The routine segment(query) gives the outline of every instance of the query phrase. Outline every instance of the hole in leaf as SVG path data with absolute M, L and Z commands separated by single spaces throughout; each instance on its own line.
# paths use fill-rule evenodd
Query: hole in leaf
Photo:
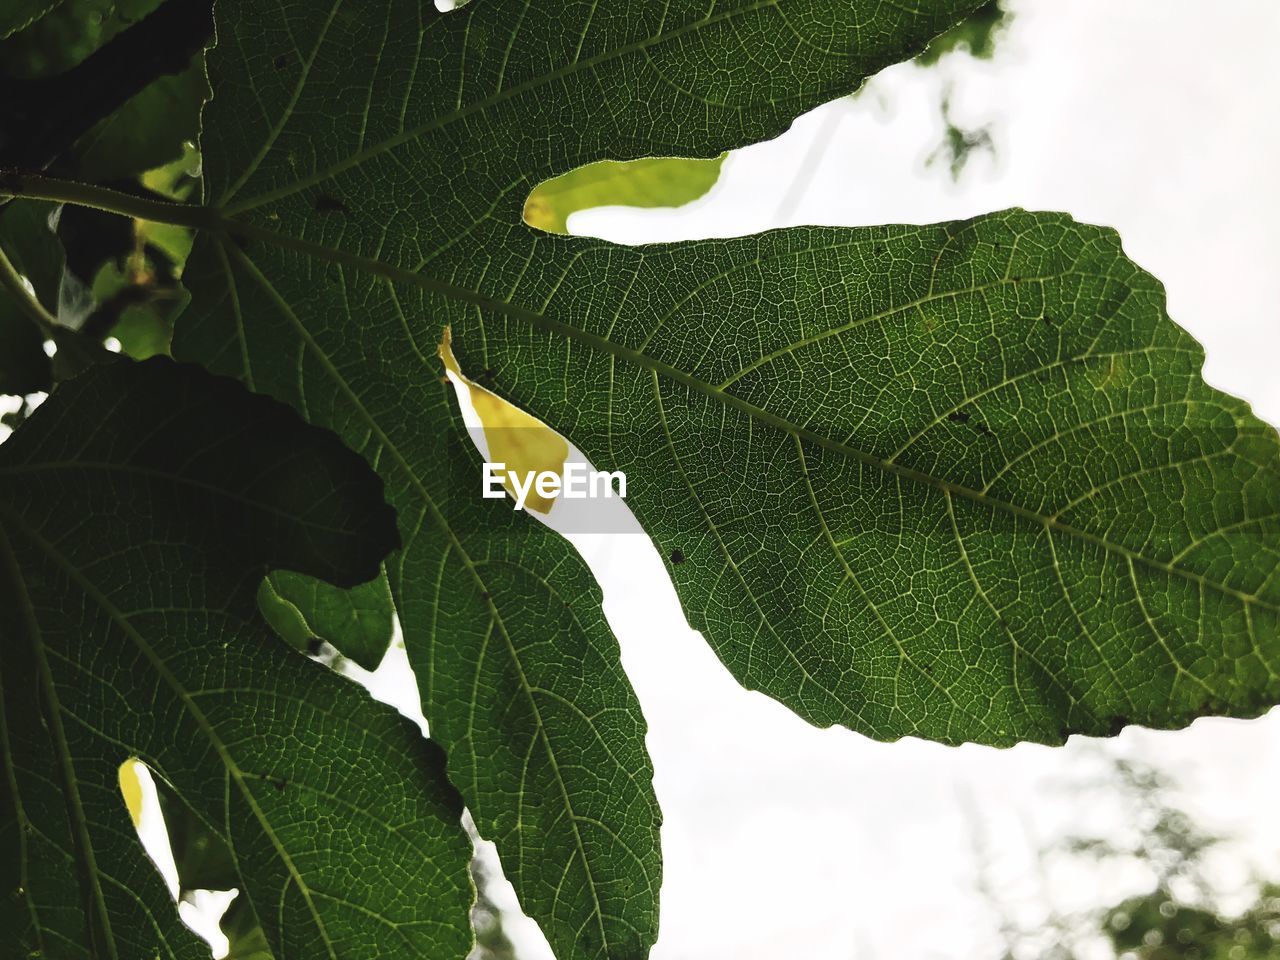
M 179 825 L 172 823 L 180 802 L 175 799 L 167 817 L 159 790 L 149 767 L 136 758 L 129 758 L 118 767 L 118 786 L 133 825 L 145 852 L 163 879 L 183 923 L 209 944 L 213 958 L 225 957 L 229 950 L 229 941 L 221 926 L 224 914 L 238 893 L 234 890 L 183 889 L 171 832 Z M 216 855 L 195 837 L 188 835 L 187 825 L 178 836 L 185 836 L 183 859 L 193 858 L 203 851 Z M 221 844 L 217 838 L 211 838 L 214 843 Z

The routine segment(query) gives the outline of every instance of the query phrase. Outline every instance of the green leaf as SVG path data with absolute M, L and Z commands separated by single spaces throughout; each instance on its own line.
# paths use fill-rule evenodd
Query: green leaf
M 77 176 L 90 181 L 106 181 L 137 177 L 147 171 L 184 157 L 184 145 L 198 138 L 199 107 L 209 94 L 203 63 L 197 59 L 187 70 L 179 74 L 158 78 L 99 124 L 76 144 L 74 161 Z
M 389 585 L 384 572 L 372 581 L 346 590 L 335 588 L 318 579 L 281 570 L 264 579 L 258 594 L 259 605 L 271 625 L 292 646 L 304 652 L 312 641 L 323 640 L 366 670 L 375 670 L 394 636 L 394 609 Z
M 746 2 L 712 11 L 646 1 L 628 5 L 627 16 L 596 15 L 586 6 L 558 6 L 517 16 L 498 3 L 475 3 L 448 15 L 409 0 L 367 0 L 336 5 L 319 16 L 307 6 L 266 9 L 242 0 L 220 0 L 216 45 L 206 57 L 214 93 L 202 119 L 206 198 L 253 235 L 214 232 L 198 241 L 184 276 L 194 301 L 175 333 L 175 354 L 197 358 L 295 405 L 313 421 L 330 426 L 378 466 L 400 515 L 404 549 L 387 567 L 426 715 L 481 834 L 496 842 L 525 911 L 539 922 L 560 959 L 644 957 L 656 936 L 660 819 L 643 742 L 644 722 L 599 607 L 599 588 L 566 542 L 501 505 L 478 499 L 478 465 L 434 355 L 444 322 L 469 323 L 479 304 L 495 339 L 518 336 L 493 309 L 506 300 L 534 310 L 583 248 L 521 223 L 523 204 L 534 185 L 589 162 L 657 154 L 715 158 L 732 146 L 778 134 L 798 113 L 857 87 L 871 72 L 913 54 L 977 3 L 963 0 L 870 15 L 833 0 L 783 8 Z M 627 295 L 629 273 L 598 273 L 582 301 L 608 309 Z M 487 364 L 481 340 L 469 369 L 510 379 L 515 371 Z M 554 424 L 576 438 L 572 418 Z M 334 110 L 337 89 L 352 109 Z
M 1071 733 L 1109 734 L 1128 722 L 1170 728 L 1207 714 L 1255 716 L 1280 699 L 1280 442 L 1246 405 L 1203 384 L 1201 348 L 1167 318 L 1161 286 L 1124 257 L 1115 234 L 1056 215 L 1011 211 L 960 223 L 921 227 L 791 230 L 750 238 L 634 250 L 578 247 L 575 262 L 529 299 L 549 305 L 528 323 L 485 324 L 490 367 L 543 371 L 494 385 L 553 424 L 573 422 L 571 436 L 591 459 L 628 472 L 631 508 L 672 561 L 672 575 L 691 619 L 742 683 L 778 698 L 816 725 L 840 724 L 882 739 L 914 734 L 950 743 L 1059 742 Z M 608 268 L 649 294 L 642 304 L 591 297 Z M 459 343 L 479 343 L 481 320 L 475 316 L 454 326 Z
M 945 226 L 780 231 L 762 237 L 631 249 L 531 230 L 520 219 L 531 186 L 590 162 L 655 155 L 705 156 L 780 133 L 798 113 L 852 90 L 884 65 L 913 56 L 978 2 L 866 7 L 828 0 L 701 7 L 637 1 L 616 17 L 585 4 L 515 14 L 499 3 L 476 3 L 446 16 L 405 0 L 277 9 L 223 0 L 209 68 L 216 94 L 203 115 L 206 193 L 221 219 L 198 244 L 185 275 L 194 303 L 176 332 L 175 351 L 238 375 L 332 427 L 376 464 L 399 511 L 405 548 L 387 566 L 428 719 L 482 834 L 496 841 L 526 911 L 541 923 L 560 958 L 643 956 L 656 933 L 657 825 L 639 712 L 598 609 L 598 591 L 570 549 L 538 526 L 478 497 L 479 472 L 433 356 L 443 324 L 452 324 L 461 365 L 571 438 L 597 464 L 630 471 L 632 508 L 668 556 L 689 616 L 737 676 L 818 723 L 841 723 L 879 738 L 916 734 L 951 742 L 1058 741 L 1070 731 L 1109 732 L 1128 720 L 1169 727 L 1204 713 L 1255 714 L 1277 700 L 1276 439 L 1241 404 L 1202 385 L 1199 348 L 1166 318 L 1158 285 L 1123 256 L 1113 235 L 1054 214 L 1007 213 Z
M 585 166 L 540 184 L 530 193 L 523 210 L 523 218 L 530 225 L 551 233 L 568 234 L 567 221 L 571 213 L 607 205 L 621 205 L 644 208 L 681 206 L 705 195 L 718 180 L 724 155 L 711 159 L 655 158 L 625 162 L 603 161 Z
M 98 366 L 61 386 L 0 449 L 0 737 L 6 793 L 0 835 L 18 865 L 6 937 L 28 957 L 208 957 L 207 948 L 182 926 L 159 876 L 145 859 L 116 786 L 118 765 L 137 756 L 233 854 L 240 894 L 256 915 L 276 955 L 339 958 L 460 956 L 468 949 L 469 843 L 459 824 L 460 802 L 443 778 L 441 754 L 407 721 L 337 674 L 292 653 L 270 637 L 256 610 L 254 590 L 268 568 L 296 569 L 346 586 L 373 577 L 396 536 L 377 478 L 330 433 L 303 425 L 290 409 L 221 378 L 159 358 Z
M 119 319 L 111 326 L 110 334 L 121 343 L 121 353 L 141 361 L 157 355 L 167 355 L 172 333 L 169 318 L 156 309 L 129 306 L 122 311 Z
M 318 417 L 324 410 L 333 426 L 383 470 L 389 499 L 399 509 L 404 548 L 388 562 L 387 571 L 433 737 L 448 747 L 450 779 L 462 792 L 482 835 L 497 842 L 525 910 L 539 920 L 561 958 L 641 956 L 656 931 L 659 811 L 650 785 L 653 771 L 644 749 L 644 722 L 601 611 L 599 590 L 574 550 L 559 536 L 510 510 L 467 496 L 479 474 L 476 455 L 435 362 L 425 355 L 411 366 L 386 364 L 391 408 L 357 396 L 324 350 L 311 344 L 302 353 L 301 377 L 284 377 L 276 366 L 251 362 L 244 375 Z M 255 318 L 254 328 L 296 353 L 299 327 L 278 325 L 293 312 L 235 247 L 213 253 L 251 272 L 236 279 L 235 306 Z M 233 306 L 225 275 L 204 276 L 195 262 L 187 274 L 197 297 L 224 308 Z M 233 343 L 234 354 L 207 358 L 231 370 L 241 357 Z

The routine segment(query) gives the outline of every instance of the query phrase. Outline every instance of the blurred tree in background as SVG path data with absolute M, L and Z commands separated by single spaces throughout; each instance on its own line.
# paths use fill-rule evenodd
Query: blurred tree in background
M 477 942 L 467 960 L 517 960 L 518 955 L 514 945 L 504 929 L 503 912 L 493 898 L 493 888 L 499 878 L 495 869 L 496 855 L 493 850 L 478 847 L 471 865 L 472 876 L 476 887 L 477 899 L 472 911 L 472 921 Z
M 947 54 L 962 53 L 979 60 L 991 60 L 1000 40 L 1014 19 L 1007 5 L 1010 0 L 990 0 L 969 17 L 933 41 L 925 51 L 915 59 L 918 66 L 933 67 Z M 956 122 L 952 114 L 952 88 L 949 84 L 942 95 L 940 110 L 944 131 L 942 141 L 926 160 L 926 167 L 941 163 L 946 166 L 952 179 L 958 181 L 968 163 L 977 151 L 985 151 L 994 156 L 995 144 L 989 125 L 966 127 Z
M 1002 960 L 1087 960 L 1108 957 L 1120 960 L 1274 960 L 1280 956 L 1280 883 L 1255 879 L 1250 900 L 1243 909 L 1226 910 L 1211 878 L 1208 856 L 1227 839 L 1206 831 L 1179 804 L 1177 783 L 1159 769 L 1139 761 L 1108 757 L 1102 776 L 1073 790 L 1091 801 L 1118 800 L 1131 830 L 1124 836 L 1070 835 L 1039 853 L 1044 901 L 1053 899 L 1048 865 L 1074 866 L 1099 879 L 1118 869 L 1139 864 L 1152 876 L 1149 890 L 1115 902 L 1072 912 L 1060 912 L 1050 901 L 1039 904 L 1044 919 L 1030 927 L 1014 919 L 1012 899 L 1001 896 L 990 881 L 986 862 L 981 865 L 979 888 L 999 918 L 1001 941 L 997 955 Z M 979 843 L 979 860 L 986 858 Z
M 1007 0 L 990 0 L 950 30 L 936 38 L 915 60 L 920 66 L 934 66 L 945 54 L 955 51 L 963 51 L 978 59 L 990 59 L 993 55 L 1000 36 L 1014 18 L 1006 6 Z

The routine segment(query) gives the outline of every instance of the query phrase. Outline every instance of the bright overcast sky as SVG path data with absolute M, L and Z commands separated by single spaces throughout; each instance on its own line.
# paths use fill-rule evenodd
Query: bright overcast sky
M 734 153 L 711 195 L 681 211 L 597 210 L 575 216 L 571 229 L 629 243 L 739 234 L 800 223 L 849 225 L 946 220 L 1009 206 L 1057 210 L 1120 229 L 1129 255 L 1166 282 L 1171 315 L 1206 344 L 1209 381 L 1252 402 L 1264 419 L 1280 422 L 1280 317 L 1280 121 L 1279 5 L 1271 0 L 1071 0 L 1019 0 L 1015 22 L 991 64 L 956 56 L 935 71 L 902 66 L 883 73 L 862 97 L 816 110 L 775 141 Z M 1112 829 L 1102 808 L 1072 795 L 1096 746 L 1075 737 L 1067 748 L 951 749 L 916 741 L 880 745 L 844 730 L 814 730 L 774 702 L 740 689 L 685 620 L 657 554 L 643 537 L 611 537 L 581 544 L 605 590 L 605 606 L 648 720 L 657 794 L 665 813 L 662 925 L 654 960 L 995 958 L 995 919 L 975 892 L 974 815 L 986 828 L 995 882 L 1028 893 L 1026 918 L 1034 923 L 1039 881 L 1033 852 L 1064 830 Z M 1280 714 L 1253 723 L 1209 720 L 1172 735 L 1131 730 L 1107 748 L 1158 761 L 1178 771 L 1207 826 L 1239 834 L 1238 862 L 1220 871 L 1223 884 L 1239 883 L 1246 861 L 1280 873 L 1280 828 L 1273 813 L 1280 790 Z M 938 106 L 945 83 L 955 82 L 954 117 L 969 125 L 991 122 L 998 158 L 978 157 L 957 186 L 923 162 L 942 137 Z M 1112 873 L 1054 882 L 1053 900 L 1061 910 L 1132 889 L 1141 879 Z M 815 140 L 827 140 L 801 196 L 789 191 Z M 517 927 L 529 960 L 551 956 L 533 928 Z

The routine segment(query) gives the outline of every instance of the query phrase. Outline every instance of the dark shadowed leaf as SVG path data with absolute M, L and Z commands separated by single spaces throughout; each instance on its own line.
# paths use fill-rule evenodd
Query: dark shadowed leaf
M 91 130 L 76 144 L 74 162 L 77 177 L 93 181 L 107 181 L 133 177 L 182 157 L 184 144 L 197 139 L 199 108 L 208 93 L 203 63 L 196 61 L 183 73 L 159 78 Z
M 19 167 L 49 165 L 63 175 L 86 181 L 128 180 L 182 155 L 183 144 L 197 137 L 199 108 L 208 93 L 199 51 L 208 35 L 210 0 L 135 0 L 60 0 L 35 0 L 35 5 L 49 8 L 43 15 L 6 37 L 4 29 L 6 13 L 0 11 L 0 83 L 6 96 L 0 102 L 0 157 Z M 162 23 L 139 24 L 163 5 L 168 9 Z M 136 45 L 121 38 L 135 28 Z M 24 0 L 6 0 L 5 6 L 22 6 Z
M 236 883 L 278 956 L 345 958 L 457 957 L 468 949 L 469 843 L 459 824 L 461 803 L 443 778 L 443 756 L 407 721 L 348 681 L 284 648 L 257 615 L 254 590 L 270 568 L 295 569 L 348 586 L 374 576 L 397 535 L 377 477 L 330 433 L 303 424 L 291 410 L 225 379 L 160 359 L 102 365 L 65 384 L 0 448 L 0 714 L 6 793 L 0 839 L 18 859 L 6 940 L 28 957 L 208 957 L 207 948 L 181 926 L 164 885 L 143 854 L 117 788 L 117 768 L 130 757 L 139 758 L 233 856 Z
M 48 390 L 51 382 L 51 362 L 44 348 L 44 338 L 39 329 L 15 308 L 7 292 L 0 291 L 0 394 L 22 395 Z

